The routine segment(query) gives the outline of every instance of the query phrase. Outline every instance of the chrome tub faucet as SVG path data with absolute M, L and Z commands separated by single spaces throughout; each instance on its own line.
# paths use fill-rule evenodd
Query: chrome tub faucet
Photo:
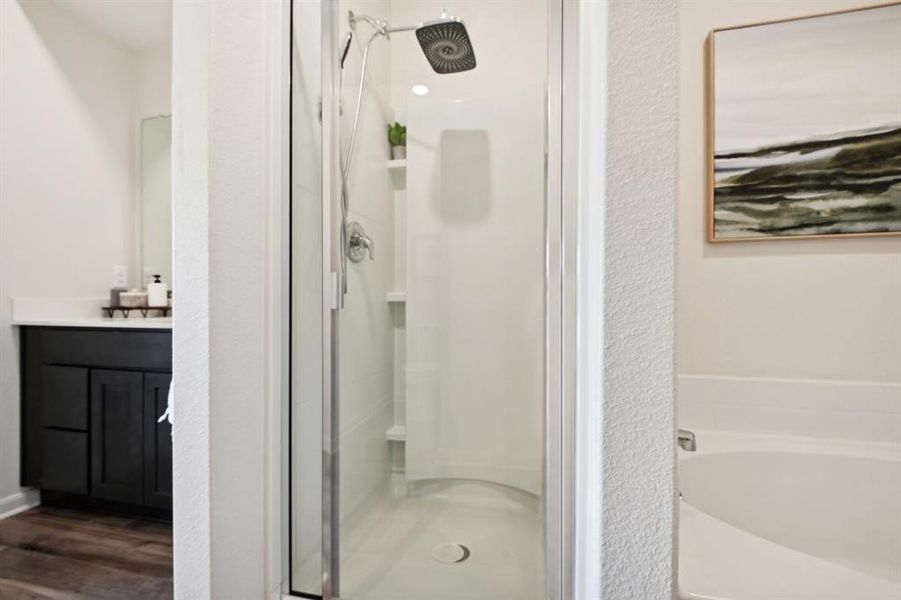
M 692 431 L 681 429 L 677 430 L 677 442 L 679 447 L 688 452 L 693 452 L 697 450 L 696 436 Z

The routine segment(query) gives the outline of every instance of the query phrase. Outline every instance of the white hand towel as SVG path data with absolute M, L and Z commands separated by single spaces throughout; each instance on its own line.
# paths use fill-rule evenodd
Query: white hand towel
M 158 419 L 158 424 L 166 420 L 173 426 L 170 432 L 170 435 L 174 435 L 174 380 L 171 380 L 167 398 L 167 407 L 164 413 Z

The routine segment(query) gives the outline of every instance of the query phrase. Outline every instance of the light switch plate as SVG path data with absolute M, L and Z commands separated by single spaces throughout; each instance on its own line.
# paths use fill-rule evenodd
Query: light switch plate
M 127 288 L 127 267 L 124 265 L 113 265 L 112 288 Z

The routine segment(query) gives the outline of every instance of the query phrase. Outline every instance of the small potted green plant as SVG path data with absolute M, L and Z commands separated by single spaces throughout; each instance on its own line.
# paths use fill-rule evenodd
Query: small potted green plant
M 395 160 L 406 159 L 406 127 L 397 122 L 393 124 L 388 123 L 387 128 L 388 139 L 391 149 L 391 157 Z

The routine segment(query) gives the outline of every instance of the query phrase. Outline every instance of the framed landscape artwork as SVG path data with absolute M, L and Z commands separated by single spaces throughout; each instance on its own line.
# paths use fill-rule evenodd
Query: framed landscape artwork
M 728 241 L 901 234 L 901 2 L 823 15 L 712 31 L 707 39 L 708 79 L 708 241 Z

